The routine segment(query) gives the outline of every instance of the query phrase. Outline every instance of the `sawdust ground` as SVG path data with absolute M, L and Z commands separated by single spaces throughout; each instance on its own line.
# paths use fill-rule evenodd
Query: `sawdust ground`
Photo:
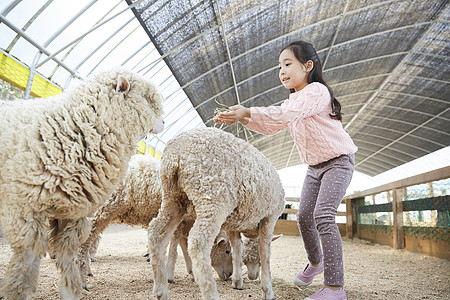
M 344 251 L 345 287 L 348 299 L 450 299 L 450 262 L 446 260 L 405 251 L 394 250 L 390 247 L 379 245 L 356 239 L 351 240 L 343 238 Z M 89 292 L 84 292 L 82 299 L 152 299 L 153 274 L 150 265 L 143 256 L 147 250 L 146 244 L 147 234 L 145 230 L 139 227 L 119 226 L 112 226 L 104 232 L 96 259 L 92 266 L 94 274 L 88 281 Z M 308 263 L 301 240 L 298 236 L 284 236 L 272 244 L 271 266 L 273 287 L 276 299 L 288 300 L 304 299 L 321 287 L 323 277 L 316 278 L 310 286 L 302 289 L 296 288 L 292 282 L 294 275 Z M 186 273 L 181 251 L 179 252 L 175 273 L 175 283 L 169 285 L 171 299 L 177 300 L 192 299 L 200 299 L 200 292 L 197 286 Z M 58 275 L 53 261 L 46 256 L 41 263 L 39 287 L 31 299 L 59 299 L 57 283 Z M 260 281 L 251 281 L 245 278 L 243 291 L 231 289 L 231 281 L 222 281 L 215 275 L 219 293 L 222 299 L 228 300 L 245 299 L 261 299 Z M 0 238 L 0 279 L 4 276 L 11 252 L 5 238 Z

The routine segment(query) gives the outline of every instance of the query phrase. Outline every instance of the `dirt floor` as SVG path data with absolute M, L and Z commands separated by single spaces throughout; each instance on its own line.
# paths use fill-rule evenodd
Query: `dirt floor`
M 397 251 L 388 246 L 383 246 L 356 239 L 352 240 L 344 238 L 343 243 L 344 247 L 345 287 L 348 299 L 450 299 L 450 261 L 405 251 Z M 100 244 L 96 262 L 91 265 L 95 276 L 88 280 L 89 292 L 84 292 L 82 299 L 153 299 L 152 294 L 153 277 L 151 267 L 143 256 L 146 252 L 146 231 L 139 227 L 113 226 L 106 231 Z M 271 266 L 273 287 L 276 299 L 304 299 L 321 287 L 323 277 L 317 277 L 309 287 L 297 289 L 291 281 L 296 273 L 306 265 L 307 261 L 300 236 L 284 236 L 272 244 Z M 175 283 L 169 285 L 171 299 L 177 300 L 192 299 L 200 299 L 200 292 L 197 286 L 186 273 L 181 251 L 180 250 L 175 273 Z M 58 276 L 53 261 L 46 256 L 41 262 L 40 282 L 37 292 L 31 299 L 59 299 L 57 286 Z M 219 293 L 224 300 L 261 299 L 260 281 L 250 281 L 245 278 L 243 291 L 231 289 L 231 281 L 222 281 L 215 274 Z M 4 276 L 11 251 L 5 239 L 0 237 L 0 279 Z

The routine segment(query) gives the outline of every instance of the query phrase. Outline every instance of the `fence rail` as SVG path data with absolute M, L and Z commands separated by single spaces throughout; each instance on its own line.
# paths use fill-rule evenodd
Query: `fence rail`
M 345 197 L 343 201 L 346 207 L 346 212 L 338 212 L 336 216 L 346 216 L 346 224 L 338 223 L 341 235 L 350 238 L 359 238 L 382 244 L 389 245 L 396 249 L 405 249 L 411 251 L 444 258 L 450 260 L 450 195 L 434 196 L 432 192 L 430 197 L 422 197 L 418 199 L 408 200 L 407 188 L 427 183 L 432 186 L 432 182 L 450 178 L 450 166 L 393 182 L 363 191 L 359 191 Z M 404 219 L 404 215 L 409 216 L 408 212 L 418 212 L 420 217 L 424 211 L 429 211 L 435 223 L 418 226 Z M 299 235 L 296 220 L 278 220 L 274 232 L 289 235 Z M 382 193 L 386 193 L 388 203 L 376 204 L 367 205 L 365 197 L 374 197 Z M 297 213 L 297 209 L 285 209 L 284 214 L 292 215 Z M 374 223 L 365 224 L 361 221 L 364 217 Z M 382 218 L 376 217 L 377 213 L 386 212 Z

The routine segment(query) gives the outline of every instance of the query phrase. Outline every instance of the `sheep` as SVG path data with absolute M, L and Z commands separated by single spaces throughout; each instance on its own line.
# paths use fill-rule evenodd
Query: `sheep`
M 192 270 L 192 261 L 188 253 L 188 235 L 194 223 L 195 219 L 191 218 L 196 214 L 187 214 L 183 220 L 178 226 L 171 240 L 168 255 L 167 271 L 168 283 L 174 283 L 174 274 L 177 255 L 176 249 L 178 244 L 182 250 L 185 261 L 187 272 L 188 274 L 193 275 Z M 233 269 L 231 247 L 228 237 L 224 231 L 220 231 L 214 241 L 210 256 L 211 265 L 218 275 L 220 279 L 227 280 L 232 275 Z
M 93 221 L 93 225 L 89 236 L 80 249 L 79 254 L 80 267 L 83 284 L 86 285 L 86 275 L 92 276 L 92 271 L 90 267 L 90 257 L 94 257 L 101 233 L 112 223 L 122 223 L 130 225 L 140 225 L 147 228 L 149 222 L 158 214 L 162 199 L 162 193 L 159 172 L 159 163 L 156 159 L 149 155 L 137 155 L 133 156 L 130 160 L 128 170 L 120 186 L 115 190 L 113 194 L 96 213 Z M 172 240 L 169 254 L 170 262 L 168 265 L 168 282 L 174 282 L 174 269 L 177 256 L 177 245 L 180 244 L 184 254 L 188 274 L 192 274 L 192 266 L 191 261 L 187 254 L 187 237 L 190 229 L 194 223 L 192 213 L 191 219 L 187 219 L 180 223 L 177 232 Z M 223 233 L 217 236 L 215 244 L 211 253 L 212 265 L 221 279 L 226 280 L 231 276 L 232 271 L 231 252 L 230 254 L 231 247 L 228 242 L 227 236 Z
M 171 236 L 187 211 L 193 207 L 196 214 L 195 222 L 189 234 L 188 251 L 193 263 L 193 274 L 200 288 L 203 299 L 220 299 L 212 273 L 209 255 L 214 239 L 221 229 L 225 230 L 230 240 L 232 251 L 233 268 L 232 283 L 233 288 L 242 289 L 243 285 L 241 265 L 242 257 L 242 244 L 240 233 L 250 238 L 259 237 L 259 253 L 261 260 L 261 282 L 263 293 L 263 299 L 274 299 L 271 281 L 270 266 L 270 244 L 275 223 L 284 209 L 284 191 L 278 174 L 267 158 L 250 144 L 228 133 L 216 128 L 200 128 L 182 132 L 167 143 L 163 154 L 160 173 L 163 192 L 163 200 L 160 212 L 149 224 L 149 246 L 154 277 L 153 295 L 160 300 L 169 299 L 167 280 L 165 271 L 165 251 Z
M 260 267 L 260 260 L 258 248 L 259 242 L 259 238 L 250 239 L 243 237 L 243 248 L 242 261 L 247 268 L 247 276 L 249 280 L 255 280 L 259 277 Z M 272 242 L 283 236 L 280 234 L 272 237 Z
M 79 299 L 83 288 L 76 260 L 77 251 L 89 234 L 90 224 L 87 219 L 105 202 L 126 172 L 129 159 L 136 150 L 137 142 L 150 132 L 157 133 L 163 130 L 162 98 L 153 85 L 136 74 L 122 68 L 103 72 L 81 83 L 71 91 L 45 99 L 14 101 L 0 105 L 0 193 L 0 221 L 5 238 L 9 243 L 13 253 L 0 286 L 0 295 L 6 299 L 25 299 L 36 290 L 38 284 L 40 260 L 49 250 L 49 243 L 56 254 L 56 265 L 60 272 L 59 288 L 62 299 Z

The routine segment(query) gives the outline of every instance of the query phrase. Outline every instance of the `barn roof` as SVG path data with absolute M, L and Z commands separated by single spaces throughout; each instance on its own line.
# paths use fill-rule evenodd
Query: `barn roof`
M 53 80 L 51 69 L 59 68 L 61 77 L 84 77 L 109 62 L 121 46 L 128 49 L 127 55 L 115 56 L 115 61 L 130 67 L 157 82 L 165 97 L 170 116 L 168 130 L 157 136 L 148 137 L 147 143 L 163 148 L 167 140 L 179 132 L 188 128 L 214 125 L 212 118 L 218 108 L 240 103 L 245 106 L 279 105 L 289 94 L 278 81 L 278 56 L 281 48 L 294 40 L 306 40 L 314 45 L 322 62 L 324 76 L 343 108 L 343 126 L 352 137 L 359 149 L 356 156 L 356 170 L 374 176 L 450 145 L 449 28 L 450 15 L 448 1 L 397 0 L 393 1 L 355 0 L 330 1 L 310 0 L 305 1 L 291 0 L 264 1 L 244 0 L 236 1 L 128 0 L 108 5 L 106 1 L 77 1 L 79 14 L 64 12 L 69 16 L 78 19 L 85 18 L 95 8 L 107 17 L 100 20 L 98 11 L 95 20 L 101 23 L 121 9 L 134 8 L 115 18 L 117 29 L 101 32 L 101 38 L 91 39 L 84 50 L 73 41 L 88 29 L 72 33 L 67 29 L 49 28 L 45 38 L 39 36 L 37 30 L 22 30 L 27 21 L 32 20 L 30 28 L 40 20 L 31 18 L 47 3 L 30 7 L 32 1 L 22 1 L 31 10 L 26 17 L 14 15 L 27 7 L 20 4 L 12 7 L 13 1 L 3 7 L 0 31 L 2 52 L 16 57 L 14 48 L 8 49 L 17 33 L 7 23 L 14 25 L 49 51 L 39 62 L 38 71 L 47 79 Z M 249 141 L 271 160 L 277 169 L 302 164 L 289 132 L 285 130 L 273 136 L 264 136 L 233 125 L 223 129 Z M 64 42 L 46 44 L 54 34 L 72 36 Z M 53 54 L 59 61 L 46 59 Z M 70 40 L 70 46 L 57 53 Z M 75 44 L 74 53 L 66 53 Z M 37 51 L 27 40 L 27 47 Z M 28 66 L 32 64 L 32 54 L 28 59 Z M 85 54 L 78 57 L 74 54 L 78 51 Z M 69 66 L 64 70 L 60 66 L 65 63 Z M 85 63 L 93 57 L 97 57 L 89 64 Z

